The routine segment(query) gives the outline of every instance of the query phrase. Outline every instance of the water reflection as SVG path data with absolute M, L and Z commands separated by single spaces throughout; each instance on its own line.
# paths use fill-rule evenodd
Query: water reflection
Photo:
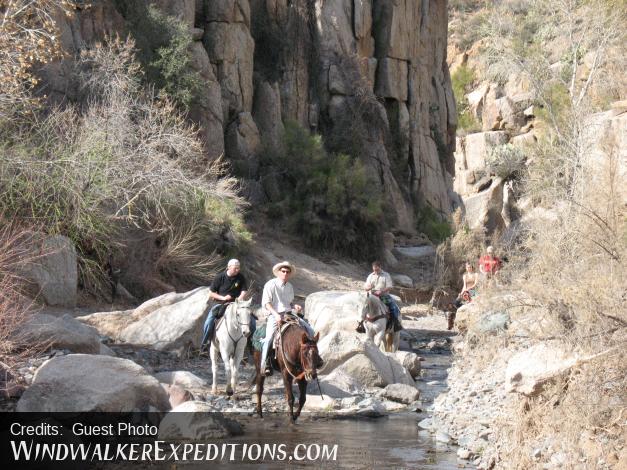
M 287 456 L 282 460 L 268 461 L 238 461 L 235 466 L 248 468 L 253 465 L 261 469 L 310 468 L 341 469 L 440 469 L 445 470 L 458 468 L 455 454 L 450 449 L 438 448 L 431 437 L 419 432 L 417 425 L 418 417 L 415 413 L 403 413 L 375 419 L 320 419 L 303 414 L 296 425 L 289 425 L 286 414 L 267 416 L 262 420 L 253 417 L 244 421 L 245 433 L 242 437 L 228 439 L 228 443 L 269 445 L 280 443 L 286 444 Z M 317 444 L 321 447 L 326 445 L 329 451 L 337 444 L 337 460 L 318 459 L 314 461 L 305 460 L 298 462 L 291 458 L 294 448 L 300 444 L 305 444 L 299 448 L 301 455 L 305 455 L 308 444 Z M 220 464 L 214 461 L 210 468 L 233 468 L 233 463 L 228 464 L 224 462 Z M 313 447 L 311 453 L 315 456 L 317 449 Z

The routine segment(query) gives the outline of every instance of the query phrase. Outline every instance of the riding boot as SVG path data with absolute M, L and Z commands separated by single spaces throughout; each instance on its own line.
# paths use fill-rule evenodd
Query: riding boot
M 393 326 L 394 332 L 397 332 L 403 330 L 403 328 L 398 318 L 394 318 L 393 322 Z
M 271 363 L 271 358 L 269 354 L 268 357 L 266 360 L 265 367 L 263 373 L 264 376 L 267 377 L 273 375 L 273 371 Z
M 359 321 L 358 324 L 358 325 L 355 330 L 358 333 L 365 333 L 365 329 L 363 321 Z

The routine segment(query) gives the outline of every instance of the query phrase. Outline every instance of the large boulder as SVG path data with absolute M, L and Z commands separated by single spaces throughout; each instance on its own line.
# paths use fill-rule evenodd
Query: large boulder
M 36 371 L 32 384 L 23 394 L 17 405 L 17 412 L 126 412 L 155 410 L 164 411 L 170 408 L 167 394 L 157 380 L 149 374 L 140 366 L 130 360 L 98 355 L 72 354 L 53 358 L 47 361 Z
M 318 342 L 319 353 L 326 362 L 320 373 L 327 374 L 337 368 L 346 374 L 365 386 L 383 386 L 393 383 L 401 383 L 413 385 L 414 381 L 409 373 L 397 359 L 393 353 L 383 353 L 370 341 L 366 340 L 364 335 L 358 336 L 355 332 L 339 331 L 333 331 Z
M 361 312 L 365 304 L 365 294 L 358 292 L 328 291 L 323 291 L 311 294 L 307 297 L 305 307 L 306 317 L 315 331 L 320 333 L 322 339 L 331 332 L 345 331 L 348 332 L 353 332 L 361 316 Z
M 159 439 L 175 440 L 207 440 L 218 439 L 242 434 L 241 426 L 237 422 L 225 418 L 207 403 L 198 401 L 188 401 L 179 405 L 166 415 L 159 425 L 158 435 Z
M 407 385 L 401 384 L 390 384 L 385 387 L 381 396 L 384 398 L 394 401 L 406 404 L 412 403 L 419 399 L 420 393 L 418 389 L 414 386 Z
M 31 316 L 20 327 L 16 333 L 17 341 L 23 344 L 35 344 L 58 349 L 67 349 L 76 353 L 99 354 L 102 346 L 96 329 L 84 324 L 67 314 L 60 317 L 39 313 Z
M 406 351 L 396 351 L 394 354 L 399 363 L 408 371 L 410 375 L 414 378 L 419 377 L 421 369 L 421 365 L 420 356 L 412 352 Z
M 166 372 L 159 372 L 154 375 L 159 382 L 171 385 L 177 385 L 187 389 L 200 389 L 208 387 L 207 381 L 188 371 L 168 371 Z
M 364 385 L 355 378 L 339 368 L 335 368 L 330 374 L 320 377 L 319 381 L 320 391 L 318 388 L 318 383 L 312 381 L 308 383 L 307 394 L 316 394 L 320 392 L 333 398 L 344 398 L 356 395 L 364 395 Z
M 508 391 L 520 393 L 529 396 L 533 396 L 539 394 L 547 382 L 570 369 L 577 361 L 577 356 L 569 352 L 563 345 L 554 342 L 536 344 L 529 348 L 514 355 L 508 362 L 505 383 Z
M 208 299 L 209 288 L 203 287 L 192 291 L 180 301 L 170 305 L 161 306 L 139 320 L 131 324 L 120 332 L 119 339 L 127 343 L 149 346 L 154 349 L 168 351 L 173 351 L 181 353 L 189 346 L 199 347 Z
M 503 229 L 508 225 L 508 221 L 503 217 L 504 199 L 504 180 L 499 177 L 494 177 L 489 183 L 489 187 L 479 193 L 466 197 L 463 201 L 465 214 L 464 215 L 465 219 L 468 224 L 470 229 L 482 229 L 490 233 Z
M 138 319 L 133 314 L 136 310 L 125 310 L 123 311 L 100 312 L 76 317 L 76 319 L 84 323 L 93 327 L 101 334 L 109 337 L 115 339 L 119 337 L 121 331 L 135 321 Z
M 37 285 L 44 300 L 48 305 L 57 306 L 73 307 L 76 305 L 78 276 L 77 257 L 75 247 L 70 239 L 61 235 L 48 237 L 42 242 L 41 254 L 28 268 L 25 276 Z

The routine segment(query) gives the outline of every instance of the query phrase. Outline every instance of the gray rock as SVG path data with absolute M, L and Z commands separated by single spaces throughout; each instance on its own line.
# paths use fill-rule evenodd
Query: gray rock
M 235 421 L 226 419 L 220 414 L 215 412 L 216 409 L 204 402 L 194 401 L 187 401 L 178 406 L 166 415 L 160 423 L 158 435 L 159 439 L 177 440 L 181 439 L 188 440 L 205 440 L 218 439 L 242 434 L 241 426 Z
M 208 292 L 209 288 L 199 288 L 178 297 L 179 301 L 169 305 L 159 306 L 141 319 L 129 325 L 120 332 L 119 339 L 127 343 L 149 346 L 154 349 L 164 351 L 173 351 L 182 353 L 184 349 L 192 345 L 198 348 L 201 338 L 201 333 L 207 307 Z M 142 308 L 141 305 L 136 311 Z
M 409 276 L 401 274 L 393 274 L 392 277 L 395 286 L 399 286 L 409 288 L 413 288 L 413 281 Z
M 536 344 L 531 347 L 516 354 L 510 358 L 507 365 L 505 382 L 508 391 L 520 393 L 529 396 L 534 396 L 542 391 L 546 383 L 568 370 L 577 363 L 578 357 L 561 344 L 557 343 L 546 342 Z
M 24 344 L 31 344 L 44 345 L 51 348 L 66 349 L 77 353 L 100 354 L 103 350 L 106 354 L 107 348 L 101 344 L 97 330 L 90 326 L 85 325 L 68 314 L 58 317 L 42 313 L 32 315 L 16 332 L 17 342 Z
M 463 460 L 468 460 L 472 457 L 472 453 L 468 449 L 464 448 L 459 448 L 457 452 L 458 459 L 459 458 Z
M 425 418 L 418 423 L 418 427 L 419 427 L 422 429 L 428 430 L 432 430 L 433 428 L 433 423 L 432 418 Z
M 488 312 L 480 318 L 478 322 L 473 326 L 473 330 L 477 331 L 481 333 L 492 333 L 505 330 L 509 324 L 510 318 L 509 314 L 506 312 Z
M 388 414 L 386 410 L 384 405 L 378 400 L 374 398 L 368 398 L 356 404 L 359 408 L 356 414 L 359 416 L 370 417 L 377 417 L 384 416 Z
M 398 351 L 394 353 L 396 358 L 409 373 L 413 378 L 419 377 L 421 369 L 421 357 L 416 354 L 412 352 L 404 351 Z
M 319 384 L 323 394 L 335 398 L 346 398 L 351 396 L 364 394 L 364 386 L 358 380 L 341 369 L 337 368 L 328 375 L 319 377 Z M 309 381 L 307 390 L 308 394 L 317 394 L 320 392 L 317 381 Z
M 70 239 L 61 235 L 44 238 L 41 249 L 42 255 L 29 265 L 26 269 L 25 277 L 32 281 L 39 287 L 42 297 L 48 305 L 72 307 L 76 306 L 78 276 L 77 257 L 75 247 Z
M 404 247 L 395 247 L 394 252 L 398 253 L 403 256 L 411 258 L 432 258 L 435 254 L 435 248 L 431 245 L 424 245 L 426 246 Z
M 382 396 L 390 400 L 406 404 L 410 404 L 415 401 L 419 399 L 420 395 L 420 391 L 413 386 L 402 384 L 388 384 L 384 390 Z
M 447 444 L 452 442 L 452 438 L 451 437 L 448 433 L 441 431 L 437 431 L 435 435 L 435 438 L 437 442 L 439 442 Z
M 164 411 L 170 408 L 167 394 L 156 379 L 150 375 L 140 366 L 129 360 L 98 355 L 73 354 L 49 359 L 36 372 L 32 384 L 24 393 L 17 405 L 17 412 L 86 412 L 90 411 L 111 412 L 127 412 L 153 409 Z
M 159 382 L 173 385 L 177 385 L 189 389 L 200 388 L 204 388 L 208 386 L 208 383 L 203 379 L 188 371 L 170 371 L 168 372 L 161 372 L 154 375 Z

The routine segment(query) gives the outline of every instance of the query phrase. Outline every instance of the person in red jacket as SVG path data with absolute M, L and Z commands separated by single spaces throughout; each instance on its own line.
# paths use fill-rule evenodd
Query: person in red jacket
M 479 260 L 479 268 L 480 272 L 485 279 L 491 280 L 500 269 L 502 264 L 501 260 L 496 256 L 494 254 L 494 250 L 492 246 L 487 246 L 486 254 L 481 256 Z

